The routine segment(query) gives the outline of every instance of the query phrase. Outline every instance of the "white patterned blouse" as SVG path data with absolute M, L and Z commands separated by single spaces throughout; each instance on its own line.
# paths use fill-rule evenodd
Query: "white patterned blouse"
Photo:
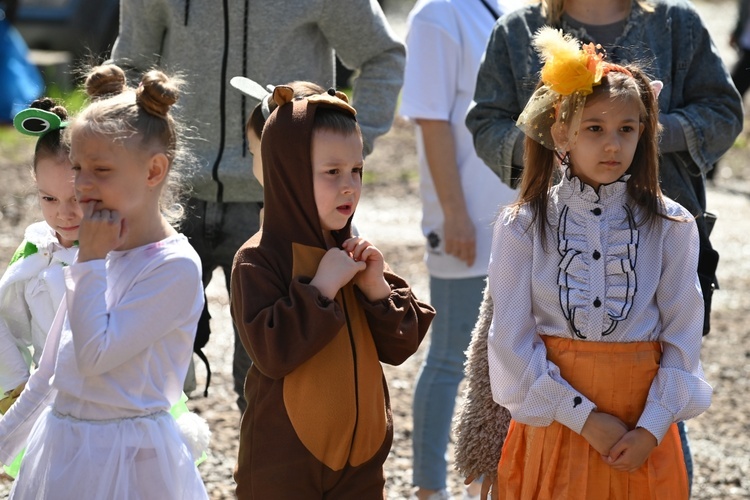
M 546 348 L 539 335 L 570 338 L 585 342 L 623 342 L 660 341 L 662 348 L 661 365 L 653 382 L 638 426 L 649 430 L 660 442 L 672 423 L 697 416 L 710 406 L 712 387 L 706 382 L 700 361 L 704 307 L 697 275 L 698 235 L 693 217 L 679 204 L 665 197 L 665 213 L 685 221 L 656 218 L 654 224 L 643 224 L 626 191 L 628 175 L 596 191 L 566 171 L 562 181 L 550 191 L 546 242 L 544 246 L 527 204 L 514 217 L 508 208 L 496 221 L 489 271 L 489 286 L 495 306 L 488 342 L 488 355 L 494 401 L 508 408 L 516 421 L 533 426 L 548 426 L 555 420 L 579 433 L 595 405 L 561 377 L 558 367 L 546 359 Z

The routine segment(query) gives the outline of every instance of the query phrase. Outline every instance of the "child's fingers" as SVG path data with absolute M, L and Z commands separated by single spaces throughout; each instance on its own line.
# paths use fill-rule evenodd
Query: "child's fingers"
M 612 462 L 616 461 L 624 452 L 626 448 L 626 446 L 622 439 L 615 443 L 612 447 L 609 452 L 608 456 Z
M 361 249 L 358 245 L 357 251 L 358 249 L 357 254 L 354 255 L 355 260 L 364 262 L 368 261 L 369 257 L 374 254 L 374 247 L 370 246 Z
M 362 260 L 366 260 L 365 253 L 368 249 L 372 247 L 371 243 L 364 239 L 360 239 L 357 243 L 355 247 L 351 250 L 352 256 L 356 261 Z
M 361 238 L 357 236 L 352 237 L 346 240 L 342 243 L 342 248 L 348 252 L 352 252 L 353 248 L 354 249 L 358 242 Z
M 94 200 L 89 201 L 83 204 L 83 217 L 86 219 L 90 219 L 92 216 L 94 212 L 96 203 L 98 203 Z

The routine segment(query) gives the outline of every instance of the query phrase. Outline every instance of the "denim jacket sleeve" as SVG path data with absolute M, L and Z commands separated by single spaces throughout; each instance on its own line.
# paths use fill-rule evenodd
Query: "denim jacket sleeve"
M 533 92 L 538 80 L 541 64 L 531 45 L 532 36 L 544 22 L 539 5 L 519 9 L 501 18 L 494 28 L 488 43 L 484 58 L 479 68 L 474 98 L 467 115 L 466 124 L 473 136 L 474 145 L 478 155 L 506 184 L 511 185 L 511 181 L 514 147 L 522 133 L 514 124 Z
M 694 8 L 685 2 L 667 2 L 648 17 L 648 21 L 640 25 L 645 39 L 652 48 L 659 71 L 653 76 L 664 81 L 667 93 L 659 96 L 660 112 L 664 114 L 674 114 L 682 126 L 687 141 L 688 151 L 694 165 L 688 165 L 691 175 L 699 175 L 711 169 L 713 165 L 731 146 L 742 129 L 743 123 L 742 102 L 707 30 Z

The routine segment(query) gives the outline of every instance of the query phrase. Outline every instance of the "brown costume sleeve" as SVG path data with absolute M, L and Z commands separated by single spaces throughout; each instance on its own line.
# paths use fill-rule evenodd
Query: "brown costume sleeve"
M 380 361 L 393 365 L 399 365 L 415 353 L 424 337 L 435 315 L 435 310 L 430 305 L 420 301 L 414 296 L 409 286 L 401 277 L 386 271 L 385 278 L 391 287 L 390 297 L 371 303 L 360 291 L 356 291 L 363 306 L 378 353 Z
M 497 476 L 498 465 L 511 417 L 508 410 L 494 402 L 491 390 L 488 361 L 487 340 L 493 312 L 493 304 L 487 287 L 480 310 L 479 317 L 473 332 L 465 368 L 467 383 L 464 393 L 464 399 L 454 420 L 454 433 L 456 437 L 455 468 L 465 477 Z
M 334 302 L 321 295 L 317 288 L 306 283 L 304 278 L 292 279 L 291 284 L 284 284 L 276 274 L 260 266 L 244 262 L 236 261 L 232 271 L 231 288 L 232 292 L 231 305 L 232 316 L 243 344 L 253 362 L 260 372 L 272 379 L 279 379 L 287 375 L 322 349 L 333 339 L 345 323 L 345 317 L 341 308 Z

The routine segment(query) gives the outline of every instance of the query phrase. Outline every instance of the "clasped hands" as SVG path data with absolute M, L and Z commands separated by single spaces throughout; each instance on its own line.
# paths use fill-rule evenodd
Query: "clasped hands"
M 641 467 L 657 444 L 657 439 L 647 430 L 643 428 L 629 429 L 625 423 L 615 416 L 594 410 L 589 416 L 581 432 L 581 436 L 596 450 L 601 454 L 603 460 L 618 471 L 633 472 Z
M 390 286 L 384 277 L 385 263 L 382 253 L 371 242 L 360 237 L 353 237 L 343 242 L 342 248 L 332 248 L 328 250 L 321 260 L 316 273 L 310 284 L 318 288 L 322 294 L 330 299 L 334 298 L 339 289 L 352 280 L 369 300 L 373 302 L 386 298 L 391 294 Z
M 650 432 L 643 428 L 629 429 L 625 423 L 613 415 L 593 410 L 589 416 L 581 432 L 581 436 L 597 451 L 601 454 L 602 459 L 618 471 L 633 472 L 641 467 L 658 443 L 656 439 Z M 497 490 L 497 476 L 484 478 L 480 498 L 494 500 L 498 499 Z M 465 481 L 467 485 L 478 478 L 471 474 Z

